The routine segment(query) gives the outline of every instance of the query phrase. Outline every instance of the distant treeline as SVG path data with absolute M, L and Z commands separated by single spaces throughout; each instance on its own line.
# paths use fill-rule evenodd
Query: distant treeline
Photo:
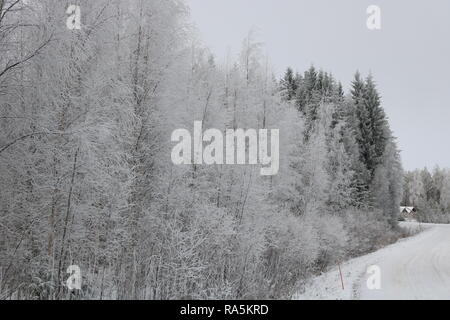
M 404 206 L 415 206 L 418 210 L 418 216 L 421 222 L 450 223 L 450 170 L 436 167 L 431 173 L 427 168 L 405 173 L 404 192 L 402 203 Z

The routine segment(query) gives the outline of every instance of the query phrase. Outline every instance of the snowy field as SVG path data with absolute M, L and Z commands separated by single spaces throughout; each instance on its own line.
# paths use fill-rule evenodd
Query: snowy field
M 415 223 L 402 223 L 402 227 L 423 230 L 417 235 L 400 241 L 394 244 L 370 254 L 345 262 L 341 266 L 344 282 L 344 290 L 341 285 L 338 266 L 314 279 L 306 288 L 305 292 L 296 294 L 292 299 L 305 300 L 315 299 L 326 300 L 374 300 L 433 299 L 450 299 L 450 225 L 421 224 Z M 377 290 L 369 290 L 367 284 L 368 277 L 367 268 L 372 265 L 379 266 L 381 273 L 381 288 Z

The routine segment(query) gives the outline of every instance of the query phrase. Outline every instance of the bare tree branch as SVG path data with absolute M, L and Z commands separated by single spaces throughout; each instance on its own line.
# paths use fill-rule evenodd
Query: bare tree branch
M 0 73 L 0 78 L 10 70 L 28 61 L 34 57 L 39 54 L 42 49 L 51 42 L 52 38 L 52 36 L 42 44 L 31 54 L 23 59 L 12 64 L 8 66 L 2 71 Z

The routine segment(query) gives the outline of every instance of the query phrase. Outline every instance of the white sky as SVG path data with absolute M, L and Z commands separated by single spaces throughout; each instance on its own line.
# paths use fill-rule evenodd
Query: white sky
M 357 68 L 365 75 L 371 70 L 377 82 L 384 106 L 401 149 L 404 167 L 410 169 L 435 166 L 450 167 L 450 0 L 370 0 L 186 0 L 191 9 L 191 16 L 199 30 L 201 39 L 221 61 L 230 49 L 232 53 L 238 52 L 243 39 L 253 26 L 259 30 L 259 38 L 264 44 L 278 77 L 288 65 L 302 72 L 312 64 L 332 73 L 348 87 Z M 382 20 L 382 30 L 371 31 L 366 28 L 366 8 L 373 3 L 381 8 Z

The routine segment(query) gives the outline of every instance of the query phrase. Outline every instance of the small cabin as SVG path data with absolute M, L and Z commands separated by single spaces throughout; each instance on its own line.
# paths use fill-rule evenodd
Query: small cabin
M 403 206 L 401 207 L 400 208 L 400 217 L 409 222 L 413 222 L 417 221 L 417 210 L 415 207 L 411 207 Z

